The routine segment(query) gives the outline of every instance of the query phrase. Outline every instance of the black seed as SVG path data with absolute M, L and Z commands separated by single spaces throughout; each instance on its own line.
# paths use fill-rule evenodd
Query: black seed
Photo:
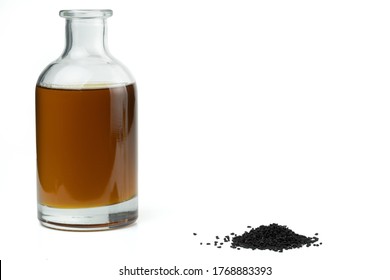
M 277 224 L 271 224 L 267 226 L 262 225 L 256 228 L 251 229 L 249 232 L 245 232 L 241 235 L 233 237 L 231 245 L 236 248 L 240 247 L 255 250 L 255 249 L 266 250 L 270 250 L 278 252 L 283 252 L 283 250 L 287 250 L 297 248 L 304 246 L 310 247 L 313 243 L 316 247 L 320 245 L 314 243 L 318 241 L 318 237 L 308 237 L 301 235 L 297 234 L 290 229 L 286 226 L 282 226 Z
M 267 226 L 263 225 L 253 229 L 250 225 L 246 228 L 251 228 L 250 232 L 246 231 L 240 235 L 238 235 L 233 232 L 223 237 L 223 242 L 217 241 L 220 239 L 219 235 L 215 236 L 214 246 L 221 248 L 224 243 L 230 243 L 231 248 L 239 250 L 242 248 L 256 250 L 256 249 L 263 250 L 269 250 L 281 253 L 285 250 L 300 248 L 304 246 L 309 247 L 313 246 L 318 247 L 323 244 L 322 242 L 318 243 L 319 239 L 316 232 L 314 237 L 307 237 L 294 232 L 286 226 L 282 226 L 274 223 Z M 206 243 L 206 245 L 211 245 L 211 243 Z M 195 232 L 194 235 L 198 235 Z
M 204 244 L 202 243 L 201 241 L 200 245 Z
M 194 236 L 198 235 L 196 234 L 198 233 L 193 233 Z

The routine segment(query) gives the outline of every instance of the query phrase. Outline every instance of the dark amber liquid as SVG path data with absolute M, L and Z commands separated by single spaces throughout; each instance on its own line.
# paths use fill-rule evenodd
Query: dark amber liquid
M 104 206 L 123 202 L 137 195 L 137 130 L 136 107 L 136 90 L 134 85 L 98 89 L 57 89 L 47 88 L 36 86 L 36 128 L 38 179 L 38 199 L 40 204 L 60 208 L 78 208 Z

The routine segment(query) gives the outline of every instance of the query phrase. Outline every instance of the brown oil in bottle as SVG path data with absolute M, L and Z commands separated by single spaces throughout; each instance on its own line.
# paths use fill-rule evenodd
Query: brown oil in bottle
M 58 89 L 36 86 L 36 118 L 38 181 L 38 199 L 40 204 L 58 208 L 79 208 L 105 206 L 122 202 L 130 199 L 137 195 L 137 146 L 136 89 L 134 84 L 130 85 L 106 88 L 80 89 Z

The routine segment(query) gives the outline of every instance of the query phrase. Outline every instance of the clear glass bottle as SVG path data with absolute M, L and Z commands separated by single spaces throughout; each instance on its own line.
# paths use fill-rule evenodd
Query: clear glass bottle
M 135 81 L 129 71 L 108 52 L 106 19 L 112 15 L 112 10 L 62 10 L 59 15 L 66 19 L 66 45 L 63 54 L 56 60 L 47 66 L 39 77 L 36 88 L 36 128 L 37 162 L 38 218 L 44 226 L 57 229 L 87 231 L 108 229 L 128 225 L 136 220 L 138 211 L 137 194 L 137 114 Z

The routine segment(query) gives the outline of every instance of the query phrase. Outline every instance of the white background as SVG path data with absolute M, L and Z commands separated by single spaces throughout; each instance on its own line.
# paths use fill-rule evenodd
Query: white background
M 389 239 L 390 125 L 390 1 L 331 0 L 323 1 L 178 0 L 86 1 L 0 0 L 0 255 L 3 279 L 131 279 L 117 274 L 122 266 L 201 268 L 210 270 L 215 266 L 272 266 L 274 273 L 269 279 L 389 279 L 388 262 Z M 135 225 L 121 230 L 87 233 L 61 232 L 40 227 L 36 215 L 36 191 L 34 89 L 37 78 L 46 65 L 60 55 L 64 46 L 64 20 L 57 15 L 60 9 L 111 8 L 115 15 L 108 20 L 109 35 L 108 39 L 111 52 L 130 69 L 137 81 L 139 93 L 139 185 L 140 217 Z M 213 241 L 215 236 L 233 232 L 242 233 L 248 225 L 257 226 L 274 222 L 286 225 L 298 233 L 311 236 L 317 232 L 324 245 L 281 253 L 200 246 L 199 242 Z M 130 277 L 136 279 L 234 279 L 210 275 L 199 277 Z M 262 277 L 241 276 L 242 279 L 258 279 Z

